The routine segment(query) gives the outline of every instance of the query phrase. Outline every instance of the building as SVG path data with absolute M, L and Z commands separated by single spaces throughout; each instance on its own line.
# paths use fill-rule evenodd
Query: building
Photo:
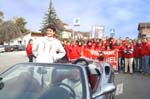
M 89 39 L 90 32 L 84 32 L 78 31 L 74 31 L 74 38 L 75 40 L 80 39 L 85 39 L 83 40 L 88 39 Z
M 9 44 L 8 42 L 4 42 L 4 45 L 25 45 L 26 46 L 27 45 L 29 40 L 32 39 L 35 41 L 37 39 L 42 37 L 42 34 L 38 32 L 31 32 L 27 33 L 17 38 L 10 40 Z
M 90 38 L 99 38 L 97 39 L 103 38 L 104 34 L 104 26 L 93 25 L 92 28 L 92 30 L 90 34 Z
M 72 34 L 73 30 L 71 29 L 70 29 L 69 25 L 64 23 L 63 25 L 64 29 L 61 34 L 62 39 L 67 39 L 72 38 Z
M 62 31 L 61 36 L 62 34 L 62 39 L 70 39 L 74 40 L 79 39 L 88 39 L 89 37 L 90 32 L 86 32 L 76 31 L 72 29 L 70 29 L 69 25 L 65 23 L 63 24 L 65 29 Z
M 139 35 L 138 33 L 138 38 L 146 37 L 150 37 L 150 23 L 139 23 L 138 27 Z

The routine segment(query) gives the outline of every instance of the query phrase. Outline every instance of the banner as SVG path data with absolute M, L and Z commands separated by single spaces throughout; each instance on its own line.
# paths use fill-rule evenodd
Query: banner
M 114 70 L 118 70 L 118 52 L 115 50 L 111 50 L 109 51 L 103 51 L 104 55 L 104 57 L 105 61 L 111 63 L 114 69 Z
M 114 70 L 118 70 L 118 54 L 117 50 L 109 50 L 101 51 L 89 50 L 85 49 L 83 52 L 84 52 L 83 55 L 83 56 L 91 59 L 96 60 L 99 55 L 99 52 L 103 52 L 104 54 L 104 61 L 105 61 L 111 64 L 112 65 Z

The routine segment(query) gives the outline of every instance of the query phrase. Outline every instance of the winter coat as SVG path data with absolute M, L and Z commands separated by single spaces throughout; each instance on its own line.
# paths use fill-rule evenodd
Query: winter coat
M 33 51 L 34 56 L 36 56 L 36 62 L 45 63 L 51 63 L 55 62 L 60 59 L 64 57 L 66 53 L 64 48 L 59 40 L 55 38 L 43 37 L 42 39 L 37 41 L 33 46 L 32 53 Z
M 131 44 L 130 46 L 125 46 L 124 51 L 124 57 L 127 58 L 133 58 L 134 56 L 134 48 Z
M 30 43 L 28 43 L 26 47 L 26 52 L 27 56 L 33 55 L 32 54 L 32 44 Z

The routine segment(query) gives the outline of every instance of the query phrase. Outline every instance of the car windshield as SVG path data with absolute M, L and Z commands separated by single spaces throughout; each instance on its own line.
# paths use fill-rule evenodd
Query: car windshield
M 45 65 L 40 64 L 40 65 L 30 63 L 28 64 L 19 64 L 13 67 L 0 75 L 0 99 L 83 99 L 83 97 L 85 93 L 83 85 L 85 85 L 83 73 L 82 69 L 80 67 L 72 65 L 68 65 L 54 64 Z

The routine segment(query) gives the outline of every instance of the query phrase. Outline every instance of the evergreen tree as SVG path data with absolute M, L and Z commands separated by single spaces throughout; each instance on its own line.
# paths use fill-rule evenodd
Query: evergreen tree
M 41 31 L 44 32 L 45 27 L 50 24 L 54 24 L 55 26 L 55 22 L 57 18 L 56 12 L 53 6 L 52 0 L 50 0 L 50 3 L 49 8 L 47 13 L 45 13 L 45 15 L 42 28 Z
M 45 31 L 46 26 L 50 25 L 48 24 L 53 24 L 56 28 L 57 32 L 56 30 L 56 36 L 60 38 L 61 36 L 61 34 L 60 34 L 64 29 L 63 22 L 57 17 L 56 12 L 54 8 L 52 0 L 50 0 L 50 3 L 49 8 L 47 13 L 45 13 L 45 15 L 42 27 L 41 32 L 44 33 Z
M 4 16 L 2 15 L 4 15 L 2 11 L 0 11 L 0 25 L 2 23 L 3 19 Z

